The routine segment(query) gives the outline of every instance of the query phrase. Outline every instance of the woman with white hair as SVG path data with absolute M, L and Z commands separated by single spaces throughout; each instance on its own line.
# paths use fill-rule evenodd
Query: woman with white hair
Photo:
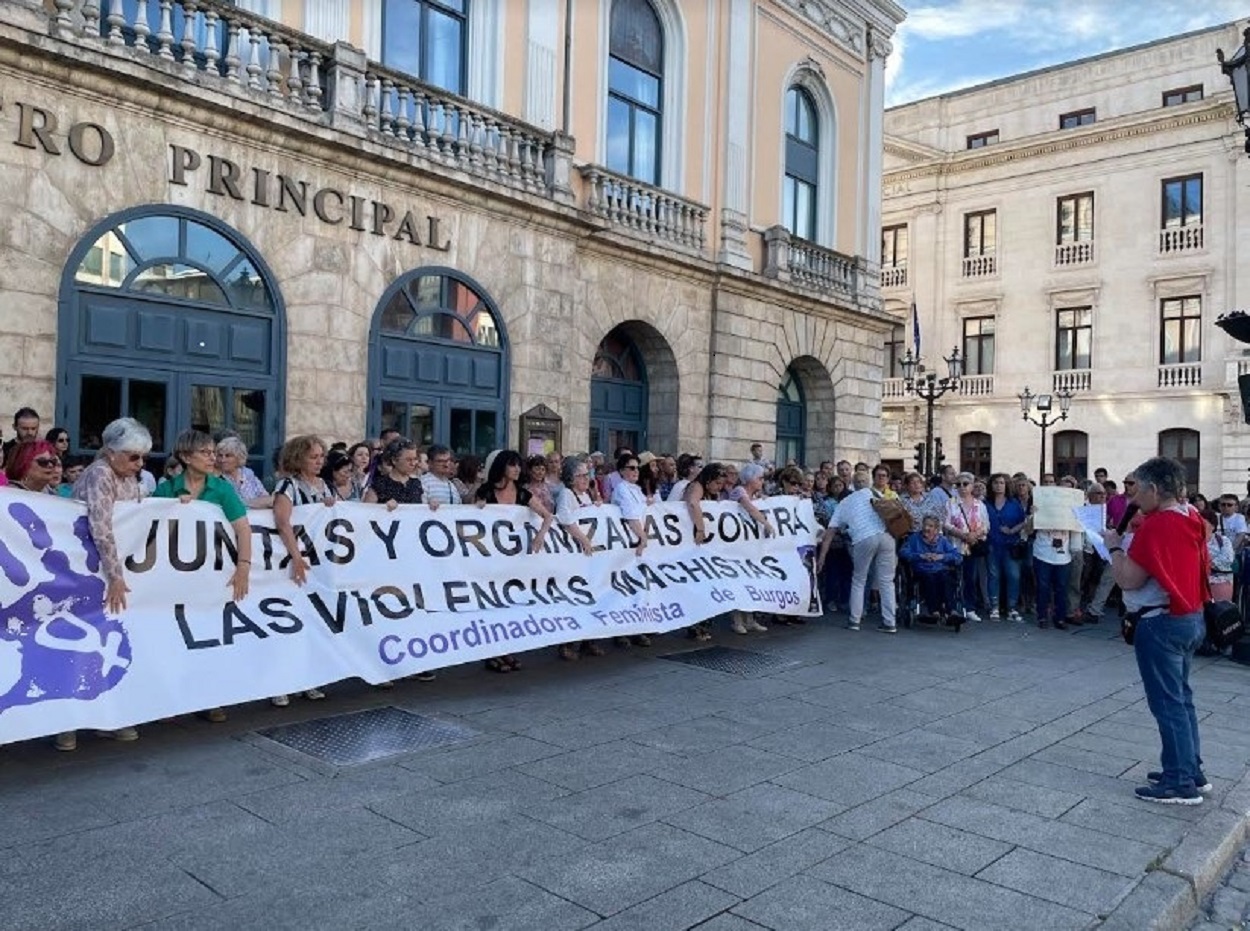
M 240 499 L 250 508 L 267 508 L 272 507 L 273 500 L 261 481 L 247 465 L 248 449 L 238 436 L 225 436 L 217 443 L 215 460 L 218 474 L 233 486 Z
M 766 515 L 753 503 L 753 499 L 762 496 L 766 470 L 764 466 L 755 462 L 749 462 L 738 471 L 738 484 L 728 491 L 727 500 L 737 503 L 762 529 L 765 536 L 770 537 L 774 535 L 774 530 Z M 765 632 L 768 628 L 758 620 L 752 612 L 734 611 L 731 626 L 735 633 L 744 635 L 750 632 Z
M 115 504 L 120 501 L 140 501 L 144 494 L 138 478 L 152 445 L 151 434 L 141 422 L 129 417 L 114 420 L 105 427 L 101 435 L 102 445 L 95 460 L 84 471 L 74 486 L 74 498 L 85 502 L 89 533 L 99 554 L 101 570 L 106 582 L 105 607 L 108 612 L 117 614 L 126 609 L 126 594 L 130 591 L 125 580 L 123 563 L 116 546 L 113 522 Z M 76 750 L 76 733 L 70 730 L 57 735 L 54 746 L 61 751 Z M 138 734 L 134 727 L 124 727 L 104 734 L 120 741 L 138 740 Z

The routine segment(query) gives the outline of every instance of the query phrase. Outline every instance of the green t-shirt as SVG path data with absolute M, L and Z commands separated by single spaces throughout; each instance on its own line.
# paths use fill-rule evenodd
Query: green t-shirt
M 226 480 L 211 474 L 206 476 L 205 485 L 197 500 L 205 501 L 216 504 L 221 508 L 228 522 L 232 522 L 246 515 L 247 509 L 233 486 Z M 171 479 L 165 478 L 158 485 L 154 493 L 154 497 L 177 498 L 187 493 L 184 473 Z

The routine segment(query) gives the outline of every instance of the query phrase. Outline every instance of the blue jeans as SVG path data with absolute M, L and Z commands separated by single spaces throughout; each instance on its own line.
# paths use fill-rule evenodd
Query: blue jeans
M 1165 615 L 1141 619 L 1137 626 L 1134 641 L 1134 649 L 1149 709 L 1156 720 L 1161 739 L 1162 785 L 1169 788 L 1192 789 L 1201 767 L 1199 731 L 1189 680 L 1190 667 L 1194 652 L 1206 637 L 1202 611 L 1178 617 Z
M 1039 621 L 1053 620 L 1062 622 L 1066 615 L 1066 606 L 1068 575 L 1070 568 L 1069 564 L 1056 565 L 1044 562 L 1034 557 L 1034 568 L 1037 592 L 1036 605 L 1036 615 Z
M 988 582 L 991 610 L 998 610 L 1002 600 L 1001 584 L 1004 579 L 1006 584 L 1006 602 L 1008 611 L 1018 610 L 1021 578 L 1021 567 L 1019 561 L 1010 557 L 1008 545 L 991 545 L 988 561 Z

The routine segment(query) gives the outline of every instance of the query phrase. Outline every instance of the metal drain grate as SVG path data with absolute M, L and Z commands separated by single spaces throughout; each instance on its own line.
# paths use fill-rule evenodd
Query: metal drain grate
M 476 736 L 478 732 L 461 725 L 448 723 L 393 707 L 388 706 L 322 718 L 258 731 L 261 736 L 324 762 L 336 765 L 356 765 L 392 756 L 463 741 Z
M 798 661 L 776 655 L 726 647 L 716 646 L 706 648 L 663 655 L 657 658 L 686 664 L 702 668 L 744 676 L 763 675 L 800 664 Z

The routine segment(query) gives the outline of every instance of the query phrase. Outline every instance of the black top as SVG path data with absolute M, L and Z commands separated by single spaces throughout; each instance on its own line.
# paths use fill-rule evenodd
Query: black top
M 397 482 L 388 475 L 379 470 L 375 475 L 370 485 L 377 497 L 378 503 L 384 504 L 394 501 L 398 504 L 420 504 L 423 500 L 423 487 L 419 477 L 415 475 L 411 476 L 406 483 Z
M 488 482 L 479 486 L 475 495 L 475 500 L 484 502 L 488 504 L 499 504 L 496 494 L 497 488 Z M 523 486 L 518 483 L 516 487 L 516 506 L 528 506 L 532 498 L 532 494 Z

